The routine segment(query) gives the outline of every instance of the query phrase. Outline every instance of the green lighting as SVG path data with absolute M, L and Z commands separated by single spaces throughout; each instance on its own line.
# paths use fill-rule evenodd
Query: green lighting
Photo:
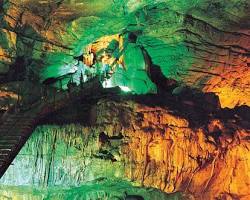
M 102 83 L 103 88 L 110 88 L 115 87 L 115 84 L 114 86 L 111 79 L 107 79 L 109 80 L 104 80 Z
M 123 86 L 119 86 L 122 91 L 127 92 L 131 92 L 131 89 L 129 87 Z

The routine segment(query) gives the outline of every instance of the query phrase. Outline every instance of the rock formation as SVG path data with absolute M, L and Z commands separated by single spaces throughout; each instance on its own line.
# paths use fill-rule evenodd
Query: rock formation
M 91 126 L 70 125 L 63 128 L 55 127 L 42 127 L 37 130 L 18 156 L 14 164 L 2 179 L 2 183 L 7 184 L 22 185 L 52 186 L 56 185 L 69 186 L 79 185 L 102 177 L 129 180 L 142 186 L 153 187 L 169 193 L 180 191 L 184 194 L 186 198 L 205 199 L 248 199 L 250 195 L 248 189 L 250 178 L 248 174 L 250 157 L 249 150 L 249 122 L 245 121 L 247 116 L 237 110 L 230 111 L 220 110 L 211 116 L 204 112 L 199 117 L 204 117 L 200 121 L 189 116 L 189 112 L 183 111 L 180 107 L 175 109 L 168 103 L 160 105 L 140 104 L 141 99 L 112 101 L 109 99 L 98 102 L 91 110 Z M 149 102 L 154 102 L 149 96 Z M 25 180 L 22 174 L 27 174 Z M 30 166 L 24 171 L 26 165 Z M 193 113 L 194 117 L 198 113 Z M 14 181 L 12 176 L 16 177 Z
M 2 74 L 8 72 L 16 64 L 29 66 L 43 80 L 47 78 L 65 74 L 71 69 L 66 66 L 71 63 L 74 56 L 78 56 L 86 45 L 105 35 L 119 34 L 125 31 L 139 31 L 138 43 L 146 49 L 154 65 L 159 66 L 163 74 L 168 78 L 172 78 L 178 81 L 180 85 L 187 85 L 208 92 L 214 92 L 219 96 L 222 107 L 228 107 L 232 108 L 237 105 L 249 105 L 249 50 L 250 35 L 249 30 L 249 2 L 245 0 L 216 1 L 198 0 L 189 2 L 183 1 L 175 1 L 169 2 L 159 1 L 155 2 L 150 0 L 125 2 L 121 1 L 98 0 L 94 1 L 60 1 L 56 2 L 38 1 L 17 1 L 1 0 L 1 55 L 0 59 L 1 65 L 0 69 Z M 20 57 L 25 57 L 21 64 Z
M 62 126 L 39 126 L 1 181 L 4 186 L 1 193 L 10 198 L 9 186 L 23 185 L 41 187 L 48 189 L 57 185 L 64 187 L 80 187 L 90 181 L 99 181 L 104 178 L 104 187 L 111 185 L 105 179 L 114 179 L 134 191 L 133 187 L 122 181 L 128 181 L 140 186 L 160 189 L 151 194 L 144 188 L 140 188 L 146 199 L 162 199 L 166 198 L 203 199 L 235 199 L 246 200 L 250 199 L 250 142 L 250 67 L 250 0 L 168 0 L 60 0 L 54 1 L 38 0 L 0 0 L 0 109 L 1 113 L 19 101 L 34 102 L 40 97 L 42 85 L 47 80 L 60 80 L 60 85 L 56 82 L 50 85 L 53 91 L 65 89 L 70 81 L 85 81 L 96 75 L 105 74 L 105 77 L 100 76 L 105 87 L 118 86 L 128 92 L 145 95 L 139 96 L 124 93 L 96 102 L 86 99 L 76 105 L 71 105 L 40 123 L 74 123 Z M 46 198 L 74 198 L 65 194 L 58 195 L 48 190 Z M 86 193 L 84 188 L 74 189 L 70 193 Z M 97 198 L 106 198 L 118 188 L 114 187 L 112 192 Z M 171 196 L 161 192 L 177 193 Z M 85 125 L 75 125 L 79 121 Z M 89 191 L 95 191 L 95 185 Z M 33 195 L 24 197 L 32 199 Z M 33 101 L 25 101 L 29 97 Z

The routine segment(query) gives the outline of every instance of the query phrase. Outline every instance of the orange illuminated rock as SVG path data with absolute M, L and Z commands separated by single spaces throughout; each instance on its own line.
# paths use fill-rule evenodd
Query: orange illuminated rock
M 234 108 L 235 106 L 246 105 L 250 106 L 250 71 L 249 67 L 245 66 L 246 67 L 242 66 L 243 67 L 223 67 L 223 71 L 220 74 L 220 76 L 216 76 L 212 78 L 208 81 L 207 85 L 203 90 L 207 92 L 212 92 L 216 93 L 219 97 L 221 105 L 224 109 L 224 107 Z
M 181 191 L 187 194 L 191 194 L 195 199 L 211 200 L 216 198 L 223 199 L 238 199 L 245 200 L 250 198 L 249 183 L 250 185 L 250 140 L 249 142 L 250 132 L 238 125 L 233 126 L 230 122 L 223 119 L 212 119 L 202 126 L 193 128 L 190 124 L 190 119 L 176 115 L 168 109 L 161 107 L 152 107 L 131 102 L 125 102 L 121 103 L 104 101 L 98 104 L 97 109 L 97 126 L 110 137 L 117 135 L 121 132 L 125 140 L 121 148 L 121 159 L 125 164 L 125 176 L 134 181 L 146 186 L 158 188 L 169 193 L 177 191 Z

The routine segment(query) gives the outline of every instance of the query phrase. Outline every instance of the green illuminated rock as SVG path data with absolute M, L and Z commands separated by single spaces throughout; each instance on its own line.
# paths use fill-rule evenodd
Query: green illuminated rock
M 127 32 L 140 32 L 138 43 L 146 49 L 154 64 L 159 66 L 165 76 L 176 80 L 182 85 L 188 85 L 205 91 L 216 90 L 205 87 L 213 84 L 222 85 L 226 84 L 235 91 L 243 91 L 245 87 L 223 82 L 223 76 L 220 83 L 211 83 L 215 76 L 226 70 L 231 70 L 226 66 L 238 66 L 248 71 L 246 56 L 249 50 L 249 0 L 212 1 L 206 0 L 196 0 L 158 1 L 148 0 L 138 1 L 130 0 L 126 1 L 120 0 L 113 1 L 109 0 L 63 1 L 18 1 L 12 2 L 5 0 L 0 5 L 2 12 L 0 17 L 1 23 L 1 48 L 4 52 L 0 58 L 0 72 L 6 72 L 10 64 L 15 62 L 17 56 L 25 56 L 27 63 L 32 63 L 30 67 L 39 74 L 41 81 L 47 78 L 69 73 L 71 71 L 70 67 L 73 61 L 73 56 L 78 56 L 82 53 L 85 46 L 103 36 Z M 145 77 L 145 73 L 142 73 L 125 82 L 132 87 L 141 86 L 134 89 L 140 93 L 151 91 L 154 85 Z M 142 76 L 143 84 L 138 76 Z M 34 62 L 29 62 L 30 58 Z M 217 94 L 221 95 L 216 89 Z
M 124 164 L 122 160 L 113 162 L 107 157 L 100 153 L 100 148 L 98 142 L 99 129 L 90 129 L 74 124 L 65 126 L 43 126 L 36 129 L 27 143 L 18 155 L 0 182 L 0 199 L 13 199 L 40 200 L 44 199 L 49 200 L 64 200 L 75 199 L 92 200 L 105 199 L 110 200 L 121 199 L 125 197 L 125 192 L 144 196 L 145 200 L 154 200 L 163 199 L 161 200 L 181 199 L 181 195 L 178 193 L 172 195 L 168 195 L 156 189 L 148 189 L 136 186 L 126 181 L 124 168 Z M 113 154 L 117 153 L 116 160 L 120 155 L 119 151 L 120 146 L 115 145 L 117 149 L 113 149 Z

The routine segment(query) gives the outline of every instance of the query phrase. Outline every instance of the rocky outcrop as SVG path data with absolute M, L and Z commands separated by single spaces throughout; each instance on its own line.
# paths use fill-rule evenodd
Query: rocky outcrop
M 62 77 L 72 72 L 76 64 L 76 58 L 84 52 L 89 43 L 96 51 L 108 46 L 112 37 L 123 41 L 125 33 L 132 32 L 136 34 L 138 40 L 133 45 L 137 48 L 141 47 L 140 58 L 150 61 L 143 64 L 149 68 L 148 75 L 157 86 L 157 79 L 161 87 L 172 91 L 174 87 L 175 97 L 167 98 L 164 93 L 147 101 L 147 97 L 138 101 L 101 101 L 91 111 L 89 119 L 90 127 L 78 127 L 76 136 L 69 139 L 66 133 L 75 131 L 70 128 L 65 131 L 58 131 L 58 127 L 50 129 L 51 136 L 42 128 L 37 132 L 46 132 L 42 138 L 34 137 L 31 148 L 27 147 L 27 154 L 34 156 L 32 172 L 27 170 L 27 183 L 38 184 L 47 186 L 60 183 L 77 184 L 103 175 L 111 177 L 126 178 L 145 186 L 152 186 L 166 192 L 181 191 L 198 199 L 249 199 L 249 144 L 250 66 L 249 53 L 250 47 L 249 0 L 223 0 L 217 1 L 203 0 L 153 1 L 149 0 L 139 1 L 81 0 L 47 1 L 19 1 L 1 0 L 0 5 L 0 83 L 29 80 L 31 85 L 24 90 L 23 97 L 31 95 L 31 90 L 38 94 L 40 90 L 39 83 L 48 78 Z M 16 101 L 19 92 L 17 88 L 5 89 L 0 87 L 1 109 L 6 110 L 9 104 Z M 139 73 L 129 73 L 134 76 L 127 80 L 128 86 L 134 85 L 138 86 L 138 80 L 148 85 Z M 52 169 L 54 155 L 58 156 L 57 168 Z M 57 141 L 62 144 L 63 153 L 56 151 Z M 98 168 L 100 164 L 106 166 L 108 175 Z M 173 83 L 170 88 L 164 85 L 165 78 Z M 20 157 L 20 166 L 27 162 L 26 157 Z M 187 88 L 191 88 L 200 94 L 196 96 Z M 100 37 L 105 41 L 99 46 Z M 71 149 L 76 157 L 70 157 Z M 89 173 L 90 168 L 98 174 Z M 41 149 L 52 154 L 41 153 Z M 134 53 L 125 52 L 133 57 Z M 212 93 L 218 95 L 219 101 Z M 128 58 L 127 64 L 133 59 Z M 134 60 L 133 66 L 139 60 Z M 5 178 L 6 183 L 11 179 Z M 185 97 L 188 92 L 190 98 Z M 72 165 L 76 166 L 72 172 Z M 12 173 L 16 171 L 15 165 Z M 40 145 L 44 142 L 45 147 Z M 33 174 L 31 179 L 28 175 Z
M 249 98 L 249 56 L 250 41 L 249 22 L 249 2 L 245 0 L 215 1 L 201 0 L 188 2 L 184 1 L 163 2 L 159 1 L 111 1 L 107 0 L 85 1 L 60 1 L 56 2 L 34 1 L 16 2 L 5 0 L 0 3 L 1 11 L 1 25 L 0 72 L 4 73 L 13 68 L 12 64 L 18 63 L 16 58 L 25 57 L 24 64 L 35 71 L 42 80 L 48 77 L 65 74 L 72 69 L 67 66 L 73 63 L 73 56 L 79 56 L 86 45 L 95 41 L 99 38 L 106 35 L 119 34 L 129 31 L 140 33 L 138 37 L 138 45 L 143 46 L 150 56 L 154 65 L 159 66 L 163 74 L 168 78 L 177 80 L 181 86 L 189 85 L 205 92 L 215 92 L 220 98 L 222 107 L 232 108 L 238 105 L 250 105 Z M 230 100 L 227 99 L 230 94 Z
M 185 111 L 181 107 L 174 109 L 169 102 L 161 105 L 149 97 L 134 101 L 128 100 L 119 101 L 101 100 L 90 112 L 89 122 L 92 127 L 85 127 L 73 125 L 62 127 L 50 127 L 46 126 L 38 128 L 19 155 L 3 178 L 2 183 L 9 185 L 33 185 L 49 187 L 56 185 L 67 186 L 79 185 L 102 177 L 124 179 L 129 180 L 142 186 L 153 187 L 169 193 L 180 191 L 188 198 L 203 199 L 248 199 L 250 195 L 248 189 L 250 180 L 248 163 L 250 158 L 249 147 L 249 116 L 237 110 L 219 110 L 213 113 L 198 110 L 191 105 L 184 104 Z M 191 106 L 194 113 L 187 112 L 187 106 Z
M 191 121 L 186 118 L 174 114 L 171 110 L 160 107 L 147 106 L 128 102 L 121 104 L 114 102 L 105 102 L 98 106 L 97 124 L 102 127 L 106 134 L 111 138 L 122 133 L 125 143 L 122 147 L 122 159 L 124 159 L 126 176 L 146 186 L 152 186 L 167 192 L 171 192 L 180 191 L 190 193 L 197 199 L 213 199 L 218 198 L 235 199 L 248 199 L 250 196 L 248 189 L 250 178 L 248 173 L 249 169 L 249 128 L 248 130 L 235 124 L 231 119 L 225 120 L 218 118 L 208 120 L 207 123 L 197 127 L 192 127 Z

